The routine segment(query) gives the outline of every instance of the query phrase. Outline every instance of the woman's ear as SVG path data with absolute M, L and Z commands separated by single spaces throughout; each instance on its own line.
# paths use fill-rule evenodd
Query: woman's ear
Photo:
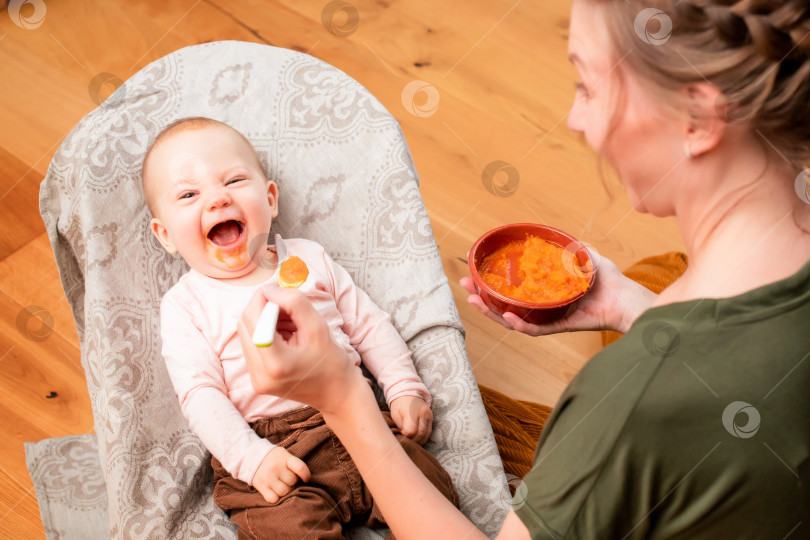
M 278 213 L 278 189 L 276 184 L 272 180 L 268 180 L 267 188 L 267 192 L 268 202 L 270 206 L 273 218 L 277 217 Z
M 153 218 L 150 222 L 150 229 L 157 239 L 167 252 L 173 255 L 178 251 L 169 237 L 167 230 L 158 218 Z
M 685 142 L 691 156 L 696 157 L 711 151 L 719 145 L 726 133 L 727 123 L 718 109 L 718 103 L 724 103 L 722 92 L 714 85 L 707 83 L 696 83 L 686 87 L 687 97 L 688 122 Z

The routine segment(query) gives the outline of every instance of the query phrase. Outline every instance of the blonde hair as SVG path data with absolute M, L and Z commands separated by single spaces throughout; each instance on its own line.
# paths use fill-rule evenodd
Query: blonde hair
M 589 0 L 602 8 L 615 55 L 632 50 L 625 61 L 632 72 L 665 92 L 680 90 L 690 84 L 708 81 L 722 91 L 722 101 L 717 103 L 718 114 L 727 122 L 745 124 L 763 139 L 768 153 L 773 149 L 799 170 L 810 165 L 810 4 L 808 0 L 777 1 L 773 0 Z
M 267 177 L 266 172 L 252 144 L 242 133 L 226 123 L 207 117 L 185 117 L 174 121 L 169 124 L 162 130 L 158 134 L 147 150 L 142 164 L 141 175 L 141 184 L 145 200 L 152 216 L 156 216 L 156 210 L 151 191 L 146 180 L 146 172 L 149 159 L 154 149 L 172 133 L 189 130 L 203 129 L 208 127 L 217 126 L 225 127 L 243 139 L 253 151 L 257 163 L 263 174 Z

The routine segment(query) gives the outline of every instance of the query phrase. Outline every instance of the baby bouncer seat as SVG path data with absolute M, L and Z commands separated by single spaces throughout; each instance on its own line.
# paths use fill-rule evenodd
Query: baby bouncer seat
M 398 123 L 368 91 L 346 74 L 306 54 L 259 44 L 225 41 L 184 48 L 156 61 L 138 72 L 72 130 L 55 154 L 40 191 L 40 210 L 52 245 L 63 289 L 74 314 L 93 412 L 95 434 L 64 437 L 26 444 L 26 457 L 48 538 L 204 539 L 236 537 L 235 527 L 213 502 L 209 454 L 184 420 L 161 355 L 159 308 L 162 296 L 188 268 L 182 257 L 166 254 L 148 229 L 150 217 L 140 186 L 141 163 L 151 141 L 169 122 L 185 116 L 209 116 L 234 126 L 253 143 L 268 175 L 279 186 L 281 211 L 270 232 L 317 241 L 387 313 L 410 347 L 418 371 L 433 396 L 434 430 L 427 446 L 454 479 L 464 513 L 484 531 L 494 536 L 510 506 L 506 479 L 466 353 L 461 326 L 418 187 L 418 176 Z M 355 529 L 347 532 L 353 537 L 382 538 L 378 531 Z

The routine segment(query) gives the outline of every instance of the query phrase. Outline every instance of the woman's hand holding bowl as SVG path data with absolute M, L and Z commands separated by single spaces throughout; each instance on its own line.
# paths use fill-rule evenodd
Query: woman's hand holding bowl
M 462 287 L 469 293 L 468 301 L 487 317 L 509 329 L 513 329 L 532 336 L 539 336 L 564 332 L 594 330 L 611 330 L 626 332 L 638 316 L 651 306 L 657 295 L 623 275 L 614 263 L 601 255 L 593 248 L 587 248 L 592 260 L 594 268 L 598 268 L 592 288 L 578 303 L 575 310 L 565 317 L 543 324 L 528 323 L 513 313 L 499 314 L 488 307 L 478 293 L 471 277 L 465 277 L 460 280 Z

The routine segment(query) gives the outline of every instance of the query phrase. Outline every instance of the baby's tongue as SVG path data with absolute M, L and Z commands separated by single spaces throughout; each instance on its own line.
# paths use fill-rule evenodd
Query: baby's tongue
M 240 232 L 239 226 L 236 221 L 228 221 L 216 225 L 210 232 L 208 236 L 213 243 L 220 246 L 226 246 L 231 244 L 238 239 Z

